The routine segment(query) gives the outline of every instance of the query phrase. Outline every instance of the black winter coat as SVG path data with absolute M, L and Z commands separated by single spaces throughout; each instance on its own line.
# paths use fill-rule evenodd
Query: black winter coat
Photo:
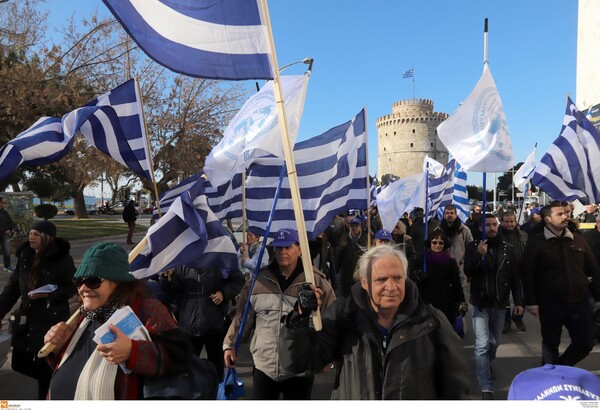
M 161 277 L 160 281 L 161 289 L 166 295 L 174 297 L 177 307 L 176 316 L 180 326 L 188 335 L 200 336 L 225 333 L 225 317 L 229 304 L 239 293 L 244 285 L 244 280 L 240 271 L 231 272 L 226 280 L 218 268 L 204 269 L 198 269 L 182 266 L 176 268 L 169 281 L 166 277 Z M 219 306 L 212 302 L 209 296 L 218 291 L 222 291 L 224 300 Z
M 502 309 L 510 305 L 509 295 L 512 290 L 515 305 L 524 306 L 523 288 L 516 261 L 513 246 L 505 241 L 498 234 L 495 246 L 488 237 L 488 251 L 483 258 L 477 250 L 480 240 L 470 242 L 466 249 L 465 262 L 465 273 L 471 282 L 469 302 L 480 309 L 487 308 Z
M 26 325 L 18 332 L 13 334 L 11 344 L 15 350 L 37 353 L 43 345 L 43 338 L 50 327 L 59 322 L 67 320 L 70 316 L 69 299 L 76 294 L 77 290 L 72 281 L 76 269 L 70 253 L 70 243 L 62 238 L 55 238 L 53 243 L 43 259 L 41 272 L 38 276 L 36 288 L 49 284 L 58 285 L 57 289 L 46 298 L 31 300 L 26 294 L 33 289 L 28 289 L 28 277 L 34 260 L 35 250 L 30 247 L 28 242 L 24 243 L 16 252 L 18 260 L 15 270 L 9 277 L 8 282 L 0 295 L 0 317 L 4 317 L 21 297 L 21 301 L 18 311 L 26 317 Z
M 336 380 L 333 388 L 332 399 L 351 400 L 368 400 L 373 399 L 406 400 L 465 399 L 469 386 L 469 373 L 464 349 L 461 341 L 439 310 L 426 305 L 420 300 L 417 288 L 411 280 L 407 279 L 405 298 L 386 338 L 379 328 L 376 315 L 370 307 L 367 294 L 358 283 L 353 286 L 351 297 L 339 298 L 323 312 L 323 329 L 319 333 L 308 329 L 308 322 L 295 328 L 287 326 L 282 331 L 281 342 L 288 354 L 280 356 L 284 365 L 298 373 L 306 369 L 317 371 L 332 361 L 336 361 Z
M 419 268 L 410 276 L 417 284 L 420 296 L 426 304 L 431 304 L 445 314 L 451 324 L 453 324 L 458 313 L 459 304 L 465 302 L 465 298 L 460 279 L 460 273 L 457 263 L 451 256 L 449 250 L 439 253 L 434 253 L 427 249 L 425 250 L 426 264 L 426 272 L 423 271 L 423 257 L 418 259 Z

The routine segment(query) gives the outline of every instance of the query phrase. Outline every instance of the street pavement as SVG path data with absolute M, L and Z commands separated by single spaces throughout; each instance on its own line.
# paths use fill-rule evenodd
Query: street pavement
M 496 375 L 495 400 L 506 400 L 512 379 L 519 373 L 527 369 L 541 366 L 541 343 L 539 323 L 537 319 L 526 313 L 524 320 L 527 327 L 527 332 L 517 331 L 514 324 L 510 332 L 502 335 L 502 343 L 497 352 L 497 358 L 493 364 Z M 11 371 L 9 354 L 8 359 L 0 369 L 0 400 L 34 400 L 36 396 L 37 385 L 35 380 Z M 94 244 L 101 242 L 113 242 L 118 244 L 128 251 L 132 249 L 133 245 L 126 245 L 126 234 L 116 237 L 104 237 L 71 242 L 71 253 L 77 267 L 80 262 L 85 251 Z M 476 400 L 480 399 L 480 392 L 475 375 L 475 365 L 473 349 L 473 336 L 471 331 L 470 318 L 468 313 L 467 318 L 467 333 L 463 342 L 465 348 L 464 353 L 468 361 L 471 381 L 470 398 Z M 247 343 L 242 345 L 238 354 L 237 367 L 238 375 L 245 383 L 246 396 L 250 399 L 252 390 L 252 362 Z M 313 391 L 313 400 L 329 400 L 336 370 L 332 369 L 326 373 L 317 375 L 315 379 Z M 600 376 L 600 344 L 597 344 L 589 356 L 578 364 L 578 367 L 591 371 Z M 8 273 L 0 272 L 0 290 L 8 279 Z M 569 342 L 568 335 L 565 329 L 563 335 L 562 352 Z M 135 234 L 134 243 L 142 239 L 143 234 Z M 140 219 L 139 223 L 148 224 L 148 219 Z M 2 320 L 2 328 L 7 329 L 6 320 Z

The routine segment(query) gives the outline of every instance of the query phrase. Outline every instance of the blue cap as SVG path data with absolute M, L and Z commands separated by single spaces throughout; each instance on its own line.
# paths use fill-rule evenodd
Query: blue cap
M 600 377 L 589 371 L 579 368 L 567 366 L 546 364 L 548 365 L 527 370 L 518 374 L 513 380 L 508 395 L 508 400 L 575 400 L 596 401 L 600 400 Z
M 382 229 L 380 230 L 378 230 L 375 235 L 375 238 L 379 240 L 389 241 L 393 241 L 393 239 L 390 232 L 386 230 Z
M 274 247 L 287 247 L 293 245 L 291 244 L 299 243 L 298 234 L 296 230 L 292 229 L 280 229 L 277 233 L 275 238 L 270 245 Z
M 249 226 L 251 227 L 248 227 L 248 232 L 251 233 L 256 236 L 259 237 L 262 235 L 261 230 L 260 232 L 259 228 L 253 226 Z
M 354 224 L 361 225 L 361 223 L 360 219 L 356 218 L 353 218 L 349 223 L 350 225 Z
M 534 214 L 540 215 L 541 211 L 541 208 L 540 207 L 536 207 L 534 208 L 529 212 L 533 215 Z

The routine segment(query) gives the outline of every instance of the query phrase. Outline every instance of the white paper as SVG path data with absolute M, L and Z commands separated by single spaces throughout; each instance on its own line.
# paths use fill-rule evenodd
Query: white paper
M 58 286 L 54 284 L 49 284 L 42 286 L 29 292 L 28 295 L 29 296 L 36 294 L 51 293 L 58 289 Z
M 129 306 L 126 306 L 115 311 L 111 317 L 101 326 L 95 331 L 94 341 L 98 344 L 105 344 L 113 342 L 116 338 L 116 336 L 110 329 L 109 325 L 112 324 L 116 326 L 131 339 L 136 340 L 152 340 L 147 330 Z M 125 362 L 119 364 L 124 372 L 128 374 L 132 372 L 125 367 Z

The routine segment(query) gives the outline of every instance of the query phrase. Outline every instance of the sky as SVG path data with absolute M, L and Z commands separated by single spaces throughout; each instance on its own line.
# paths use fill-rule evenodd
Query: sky
M 540 159 L 560 132 L 568 94 L 576 103 L 577 0 L 458 0 L 373 0 L 368 2 L 351 0 L 272 0 L 268 3 L 273 29 L 277 59 L 280 66 L 308 57 L 315 59 L 308 89 L 298 140 L 311 138 L 351 119 L 365 106 L 367 111 L 369 142 L 369 168 L 371 176 L 377 172 L 377 118 L 391 113 L 392 103 L 413 97 L 413 80 L 401 78 L 403 72 L 414 67 L 415 97 L 434 100 L 434 111 L 452 114 L 473 89 L 482 74 L 484 54 L 484 19 L 489 19 L 488 46 L 488 62 L 504 107 L 516 163 L 524 161 L 537 142 L 536 160 Z M 108 16 L 108 11 L 100 0 L 50 0 L 49 32 L 63 23 L 66 17 L 88 15 L 96 8 Z M 481 185 L 481 174 L 469 173 L 468 185 Z M 307 66 L 297 65 L 286 70 L 286 74 L 301 74 Z M 255 87 L 254 81 L 246 81 L 249 89 Z

